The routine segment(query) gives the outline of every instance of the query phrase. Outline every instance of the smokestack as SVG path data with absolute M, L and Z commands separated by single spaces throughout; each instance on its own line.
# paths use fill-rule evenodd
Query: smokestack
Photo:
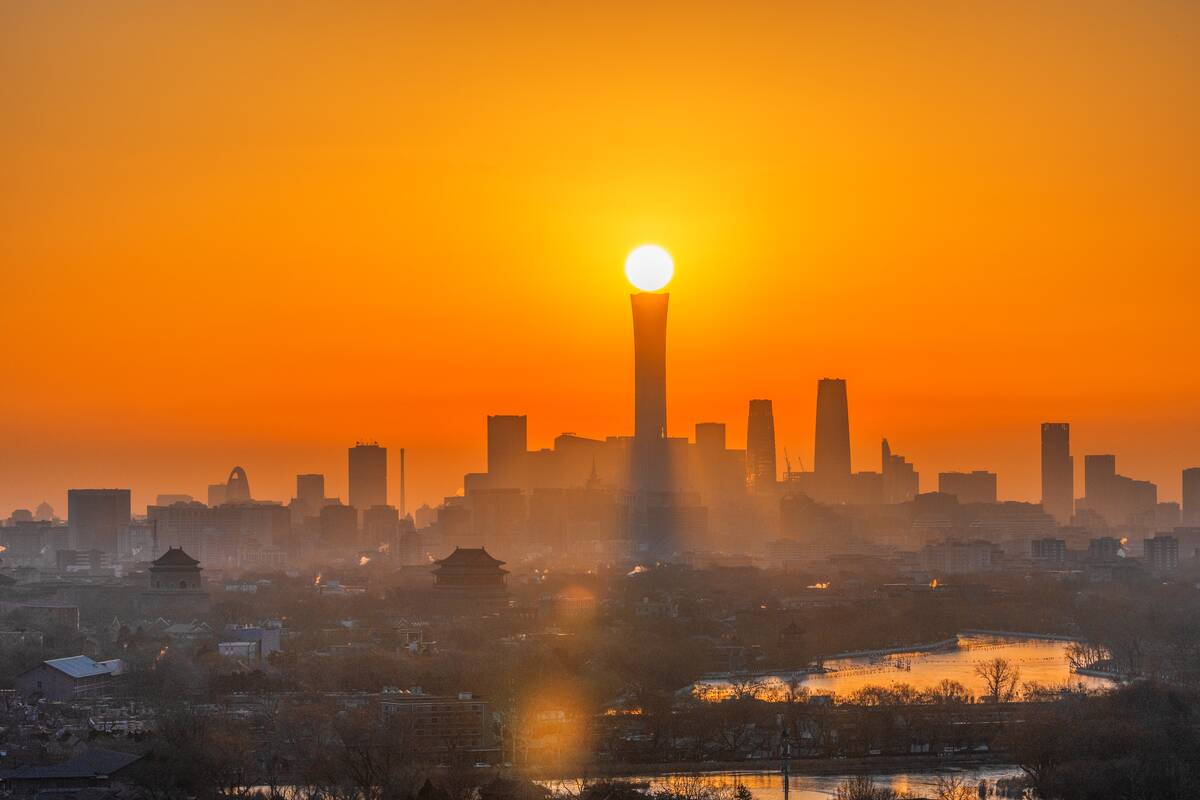
M 406 495 L 405 476 L 405 448 L 400 448 L 400 486 L 399 509 L 399 515 L 402 517 L 406 516 Z

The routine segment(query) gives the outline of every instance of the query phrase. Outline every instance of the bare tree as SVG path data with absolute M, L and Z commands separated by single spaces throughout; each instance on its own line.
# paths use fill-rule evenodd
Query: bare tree
M 933 788 L 934 794 L 934 800 L 975 800 L 978 796 L 978 788 L 970 785 L 959 775 L 952 776 L 940 776 L 936 778 Z
M 975 666 L 975 672 L 984 682 L 987 696 L 992 698 L 994 702 L 1009 702 L 1015 698 L 1020 677 L 1020 670 L 1004 658 L 998 657 L 988 661 L 978 662 Z

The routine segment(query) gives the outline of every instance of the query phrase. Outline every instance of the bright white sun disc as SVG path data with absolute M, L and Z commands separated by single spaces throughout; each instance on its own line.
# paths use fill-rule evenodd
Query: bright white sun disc
M 674 264 L 671 255 L 663 248 L 652 244 L 645 244 L 634 249 L 628 256 L 625 263 L 625 273 L 630 283 L 640 290 L 651 292 L 660 290 L 666 286 L 673 276 Z

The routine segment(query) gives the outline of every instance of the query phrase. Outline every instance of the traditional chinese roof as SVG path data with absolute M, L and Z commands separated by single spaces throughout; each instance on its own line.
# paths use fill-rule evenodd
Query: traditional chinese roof
M 195 567 L 199 565 L 199 561 L 190 557 L 181 547 L 170 547 L 166 552 L 151 564 L 155 567 Z
M 464 567 L 498 567 L 506 562 L 496 559 L 488 554 L 485 548 L 464 548 L 456 547 L 454 551 L 447 557 L 436 562 L 439 566 Z

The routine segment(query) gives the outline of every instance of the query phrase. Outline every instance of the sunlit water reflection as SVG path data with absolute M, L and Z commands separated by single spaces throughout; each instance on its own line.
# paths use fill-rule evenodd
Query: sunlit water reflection
M 696 784 L 711 789 L 732 789 L 740 784 L 750 790 L 756 800 L 783 800 L 783 779 L 777 771 L 758 772 L 724 772 L 630 776 L 617 779 L 649 786 L 650 790 L 682 790 L 687 794 L 695 795 Z M 984 780 L 988 797 L 1000 797 L 996 782 L 1021 777 L 1019 768 L 1008 766 L 985 767 L 907 772 L 873 776 L 877 786 L 890 788 L 913 797 L 932 797 L 938 777 L 958 776 L 974 790 Z M 835 796 L 837 786 L 852 776 L 848 775 L 792 776 L 790 780 L 789 800 L 823 800 Z M 557 782 L 544 782 L 552 791 L 558 788 Z
M 1067 685 L 1095 690 L 1112 687 L 1108 679 L 1073 673 L 1067 656 L 1069 643 L 1060 641 L 960 635 L 947 649 L 831 660 L 825 661 L 826 674 L 796 674 L 797 683 L 811 693 L 849 695 L 865 687 L 910 684 L 918 690 L 930 689 L 945 679 L 957 681 L 978 696 L 986 694 L 983 680 L 974 672 L 978 663 L 999 657 L 1004 658 L 1020 670 L 1020 683 L 1035 683 L 1055 687 Z M 790 673 L 754 677 L 754 694 L 763 699 L 783 699 L 789 691 Z M 713 699 L 728 696 L 735 684 L 727 679 L 711 679 L 698 682 L 692 686 L 698 694 Z

